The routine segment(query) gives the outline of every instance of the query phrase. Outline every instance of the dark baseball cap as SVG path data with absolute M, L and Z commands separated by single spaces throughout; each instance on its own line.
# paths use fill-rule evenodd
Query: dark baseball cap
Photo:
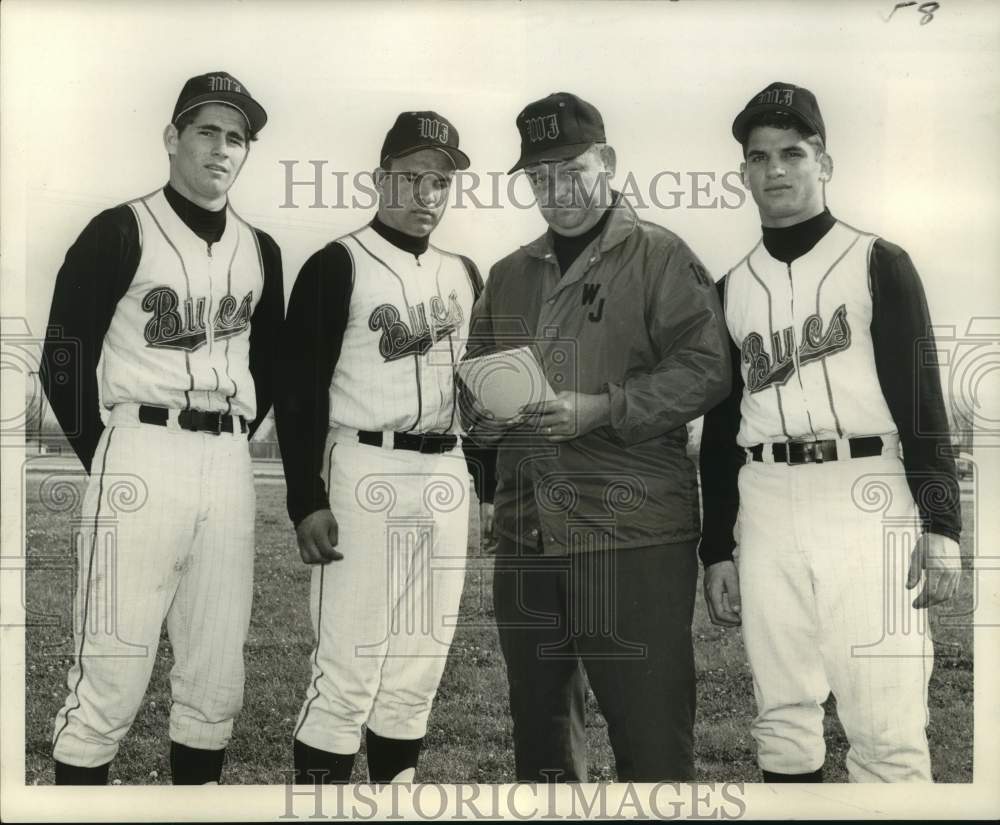
M 253 98 L 247 88 L 229 73 L 222 71 L 214 71 L 189 79 L 185 84 L 176 103 L 171 121 L 174 124 L 181 115 L 197 106 L 208 103 L 217 103 L 230 106 L 238 110 L 247 121 L 251 134 L 255 134 L 263 128 L 267 120 L 267 113 Z
M 826 139 L 825 126 L 816 98 L 810 90 L 789 83 L 773 82 L 751 99 L 735 119 L 732 126 L 732 132 L 735 138 L 741 145 L 745 143 L 748 133 L 748 124 L 756 116 L 766 113 L 781 113 L 798 120 L 813 133 L 818 134 L 825 143 Z
M 433 111 L 409 111 L 400 114 L 386 136 L 380 155 L 380 163 L 384 164 L 387 159 L 408 155 L 423 149 L 437 149 L 449 155 L 458 170 L 465 170 L 471 165 L 467 155 L 459 149 L 459 133 L 451 122 L 441 115 Z
M 559 91 L 527 105 L 516 118 L 516 124 L 521 136 L 521 156 L 508 174 L 533 164 L 548 160 L 565 160 L 578 156 L 594 143 L 606 143 L 603 119 L 597 108 L 573 94 Z

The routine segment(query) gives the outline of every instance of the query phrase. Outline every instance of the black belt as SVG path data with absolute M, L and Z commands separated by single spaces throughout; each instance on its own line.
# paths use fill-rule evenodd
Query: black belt
M 791 465 L 826 462 L 846 459 L 848 456 L 837 456 L 837 441 L 831 439 L 816 441 L 794 441 L 785 443 L 777 442 L 770 445 L 775 463 L 785 463 Z M 877 436 L 849 438 L 850 458 L 870 457 L 881 455 L 884 445 L 882 438 Z M 753 461 L 764 461 L 764 445 L 755 445 L 748 450 Z
M 456 446 L 458 439 L 455 435 L 435 433 L 411 433 L 393 432 L 393 445 L 394 449 L 408 450 L 428 454 L 433 454 L 449 452 Z M 383 433 L 378 431 L 358 431 L 358 442 L 364 444 L 379 447 L 383 446 Z
M 177 422 L 179 427 L 188 431 L 208 432 L 218 435 L 223 432 L 233 433 L 236 420 L 238 420 L 241 433 L 246 433 L 248 429 L 247 422 L 243 416 L 228 415 L 220 412 L 211 412 L 189 409 L 178 411 Z M 170 411 L 166 408 L 146 405 L 139 405 L 138 419 L 142 423 L 167 426 Z

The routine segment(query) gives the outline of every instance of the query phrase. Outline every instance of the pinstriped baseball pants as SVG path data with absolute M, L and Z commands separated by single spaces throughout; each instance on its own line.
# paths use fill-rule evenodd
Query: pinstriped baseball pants
M 243 648 L 249 625 L 252 594 L 255 501 L 251 463 L 245 435 L 195 433 L 142 424 L 114 412 L 99 442 L 82 508 L 81 527 L 76 536 L 79 566 L 74 627 L 76 658 L 67 678 L 69 694 L 54 723 L 53 756 L 61 762 L 86 768 L 110 762 L 139 710 L 153 668 L 164 618 L 175 659 L 171 672 L 170 739 L 190 747 L 213 750 L 225 747 L 242 702 L 244 677 Z
M 904 588 L 911 549 L 917 536 L 915 508 L 900 459 L 880 456 L 827 463 L 795 466 L 749 462 L 739 474 L 740 509 L 737 534 L 743 634 L 753 677 L 758 713 L 752 727 L 762 770 L 791 774 L 812 772 L 824 763 L 823 703 L 832 691 L 850 746 L 846 764 L 852 782 L 931 781 L 927 738 L 927 688 L 934 660 L 926 611 L 910 606 L 918 591 Z
M 338 521 L 341 560 L 313 568 L 310 604 L 316 643 L 312 656 L 312 676 L 293 736 L 308 746 L 335 753 L 356 753 L 364 724 L 381 736 L 393 739 L 416 739 L 425 735 L 428 717 L 444 669 L 457 621 L 466 565 L 469 504 L 469 474 L 460 448 L 439 456 L 336 441 L 335 429 L 327 441 L 325 472 L 331 509 Z

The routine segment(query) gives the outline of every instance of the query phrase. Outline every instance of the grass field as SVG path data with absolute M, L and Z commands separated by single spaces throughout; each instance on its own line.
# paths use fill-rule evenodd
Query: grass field
M 277 784 L 291 765 L 291 733 L 308 681 L 312 636 L 308 619 L 308 568 L 300 562 L 284 507 L 284 484 L 258 483 L 257 547 L 253 614 L 246 654 L 247 676 L 244 708 L 236 723 L 224 777 L 228 784 Z M 477 533 L 464 591 L 462 615 L 430 721 L 418 775 L 421 781 L 494 783 L 514 781 L 506 680 L 492 613 L 492 559 L 479 550 Z M 30 474 L 27 492 L 27 607 L 30 613 L 26 639 L 26 783 L 47 785 L 53 781 L 50 745 L 53 718 L 66 696 L 66 672 L 72 661 L 71 617 L 74 571 L 70 539 L 72 512 L 53 513 L 39 506 L 40 474 Z M 754 711 L 752 687 L 739 632 L 711 626 L 699 594 L 694 625 L 698 682 L 698 712 L 695 737 L 698 778 L 705 781 L 759 781 L 749 727 Z M 975 598 L 972 576 L 967 570 L 957 599 L 931 615 L 937 659 L 930 689 L 931 716 L 929 730 L 934 776 L 939 783 L 972 781 L 973 725 L 973 634 L 967 618 Z M 169 784 L 167 750 L 170 646 L 164 632 L 147 696 L 111 770 L 111 778 L 126 784 Z M 615 780 L 614 763 L 602 717 L 591 695 L 589 699 L 590 781 Z M 830 700 L 827 706 L 828 780 L 847 781 L 843 763 L 847 745 Z M 971 502 L 966 498 L 963 543 L 966 568 L 973 545 Z M 367 781 L 363 755 L 356 762 L 355 781 Z

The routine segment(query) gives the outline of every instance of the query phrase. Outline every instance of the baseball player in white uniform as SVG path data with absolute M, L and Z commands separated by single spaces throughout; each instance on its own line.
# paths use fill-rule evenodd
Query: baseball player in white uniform
M 700 461 L 704 504 L 702 545 L 707 605 L 715 624 L 742 626 L 759 711 L 752 727 L 765 782 L 821 782 L 825 753 L 822 704 L 832 691 L 849 744 L 847 771 L 854 782 L 932 781 L 927 741 L 927 688 L 934 658 L 925 608 L 952 597 L 960 577 L 960 497 L 926 302 L 920 280 L 907 254 L 896 245 L 835 219 L 825 205 L 825 186 L 834 171 L 823 120 L 811 91 L 778 81 L 754 96 L 734 121 L 732 132 L 743 148 L 742 176 L 760 211 L 763 238 L 718 282 L 737 368 L 730 398 L 706 416 Z M 904 596 L 924 579 L 916 599 Z
M 171 671 L 170 760 L 174 784 L 218 783 L 234 718 L 242 704 L 244 676 L 242 651 L 249 625 L 253 571 L 254 489 L 247 441 L 270 407 L 274 344 L 284 315 L 280 252 L 273 240 L 238 217 L 227 197 L 267 116 L 237 78 L 219 71 L 191 78 L 183 87 L 163 139 L 169 160 L 168 185 L 97 215 L 72 245 L 57 276 L 42 367 L 43 385 L 59 422 L 89 475 L 82 512 L 75 624 L 76 658 L 68 676 L 69 693 L 55 720 L 54 747 L 56 784 L 107 784 L 110 765 L 139 708 L 151 674 L 164 619 L 176 660 Z
M 483 283 L 471 260 L 430 245 L 429 236 L 443 215 L 454 171 L 469 168 L 455 127 L 439 113 L 402 112 L 386 136 L 375 177 L 380 203 L 373 221 L 325 246 L 304 264 L 291 294 L 281 357 L 282 391 L 276 399 L 276 424 L 287 480 L 288 506 L 303 561 L 314 565 L 310 604 L 316 640 L 311 678 L 294 732 L 296 783 L 348 782 L 365 725 L 368 769 L 372 782 L 412 780 L 431 708 L 454 631 L 464 577 L 469 507 L 469 475 L 460 440 L 461 426 L 455 398 L 454 369 L 463 354 L 471 310 Z

